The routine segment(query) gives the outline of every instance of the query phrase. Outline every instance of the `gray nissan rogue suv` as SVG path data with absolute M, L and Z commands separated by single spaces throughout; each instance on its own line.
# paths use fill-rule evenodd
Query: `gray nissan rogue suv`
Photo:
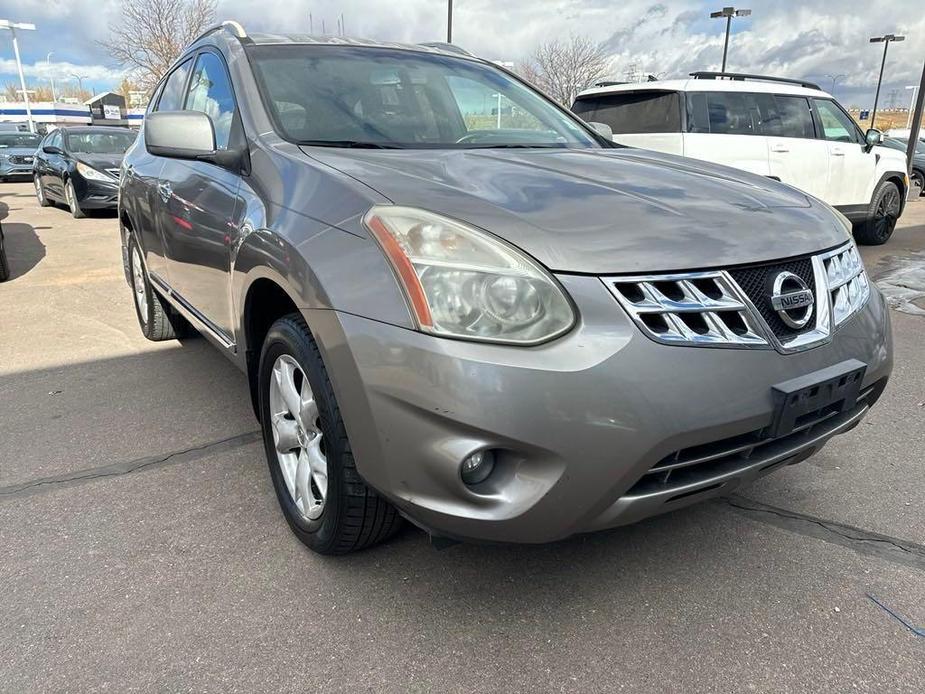
M 833 436 L 855 427 L 883 391 L 893 363 L 889 319 L 883 299 L 867 278 L 845 218 L 821 202 L 775 181 L 707 163 L 616 146 L 512 74 L 450 46 L 409 46 L 330 38 L 248 34 L 231 22 L 202 35 L 183 53 L 155 91 L 141 135 L 125 156 L 119 184 L 124 265 L 143 333 L 151 340 L 169 339 L 192 326 L 247 373 L 276 495 L 297 538 L 319 553 L 345 553 L 385 539 L 407 518 L 440 539 L 541 543 L 626 523 L 735 490 L 771 470 L 802 462 Z

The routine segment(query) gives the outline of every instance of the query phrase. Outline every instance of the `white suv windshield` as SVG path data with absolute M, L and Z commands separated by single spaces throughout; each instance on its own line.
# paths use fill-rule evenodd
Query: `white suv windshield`
M 265 101 L 282 135 L 293 142 L 318 145 L 416 148 L 543 147 L 596 147 L 601 146 L 578 123 L 531 89 L 491 65 L 455 57 L 396 49 L 347 46 L 278 45 L 251 47 L 249 51 Z

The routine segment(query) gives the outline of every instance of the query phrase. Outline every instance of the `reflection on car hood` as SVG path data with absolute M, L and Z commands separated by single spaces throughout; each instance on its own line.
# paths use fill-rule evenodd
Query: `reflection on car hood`
M 765 178 L 698 161 L 635 149 L 579 150 L 350 150 L 306 147 L 306 152 L 378 191 L 394 203 L 424 208 L 475 224 L 519 246 L 552 270 L 600 274 L 718 267 L 800 255 L 831 247 L 848 239 L 845 230 L 826 206 L 789 187 Z
M 118 169 L 121 165 L 124 154 L 102 154 L 80 153 L 73 153 L 75 159 L 84 163 L 96 169 L 103 171 L 107 169 Z

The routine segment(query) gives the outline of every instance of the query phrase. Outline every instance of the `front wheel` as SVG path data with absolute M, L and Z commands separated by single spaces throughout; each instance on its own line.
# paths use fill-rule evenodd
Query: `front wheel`
M 885 243 L 892 235 L 901 212 L 902 204 L 900 191 L 896 184 L 890 181 L 882 181 L 874 192 L 867 217 L 864 222 L 860 223 L 854 231 L 854 235 L 858 243 L 865 245 L 880 245 Z
M 52 206 L 47 197 L 40 177 L 37 173 L 34 177 L 34 183 L 36 196 L 39 206 L 44 207 Z
M 69 179 L 65 185 L 65 196 L 68 207 L 73 218 L 86 218 L 86 213 L 80 206 L 72 181 Z
M 300 541 L 319 554 L 343 554 L 370 546 L 391 536 L 401 526 L 401 518 L 393 506 L 366 485 L 357 471 L 350 444 L 335 396 L 318 348 L 300 314 L 291 314 L 278 320 L 271 326 L 262 348 L 258 374 L 259 411 L 270 474 L 279 503 L 289 526 Z
M 924 172 L 914 168 L 910 176 L 910 187 L 912 191 L 911 197 L 914 199 L 925 193 L 925 172 Z

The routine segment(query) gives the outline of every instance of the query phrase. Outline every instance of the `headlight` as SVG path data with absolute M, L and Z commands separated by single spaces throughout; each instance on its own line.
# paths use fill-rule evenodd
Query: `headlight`
M 419 209 L 395 206 L 375 206 L 367 214 L 363 221 L 383 248 L 401 283 L 420 330 L 435 334 L 477 340 L 521 344 L 532 344 L 547 340 L 568 330 L 576 320 L 571 304 L 555 280 L 533 260 L 499 239 L 469 225 Z
M 81 162 L 76 162 L 76 170 L 85 178 L 89 180 L 93 180 L 111 183 L 115 181 L 113 178 Z

